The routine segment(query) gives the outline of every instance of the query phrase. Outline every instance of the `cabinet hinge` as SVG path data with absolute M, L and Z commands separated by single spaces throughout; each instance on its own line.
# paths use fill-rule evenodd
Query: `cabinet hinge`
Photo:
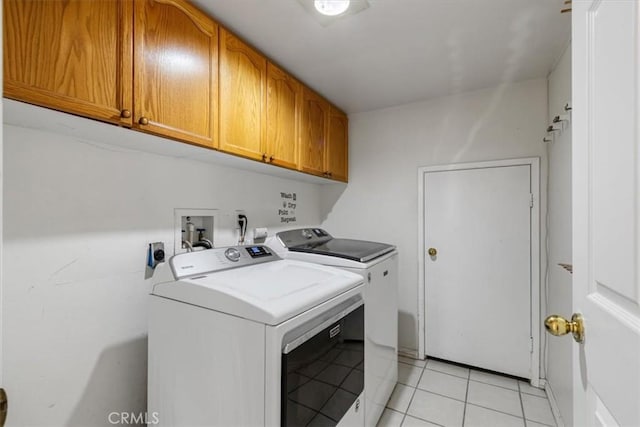
M 534 197 L 533 193 L 530 193 L 530 208 L 533 208 L 534 206 Z

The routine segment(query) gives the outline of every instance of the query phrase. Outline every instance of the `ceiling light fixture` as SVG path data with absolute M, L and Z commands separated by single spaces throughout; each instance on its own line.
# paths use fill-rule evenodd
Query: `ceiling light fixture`
M 319 12 L 324 15 L 331 16 L 335 16 L 339 15 L 343 13 L 348 9 L 350 4 L 350 0 L 314 0 L 315 9 Z

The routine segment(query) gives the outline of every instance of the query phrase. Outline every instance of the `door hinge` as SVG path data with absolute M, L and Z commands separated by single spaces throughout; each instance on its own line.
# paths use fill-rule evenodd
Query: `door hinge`
M 530 208 L 533 208 L 534 206 L 534 197 L 533 193 L 530 193 Z
M 533 353 L 534 349 L 533 337 L 530 337 L 530 353 Z

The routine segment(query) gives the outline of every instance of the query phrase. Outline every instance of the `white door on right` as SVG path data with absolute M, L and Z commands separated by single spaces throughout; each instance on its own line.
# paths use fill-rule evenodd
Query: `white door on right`
M 584 314 L 585 342 L 574 346 L 574 425 L 579 426 L 640 426 L 640 131 L 640 8 L 638 0 L 574 0 L 572 16 L 573 100 L 573 214 L 574 312 Z M 568 318 L 571 313 L 561 313 Z
M 426 354 L 430 356 L 526 378 L 531 378 L 532 345 L 531 312 L 532 283 L 531 276 L 531 248 L 532 166 L 528 164 L 497 166 L 476 165 L 452 170 L 430 171 L 424 174 L 424 241 L 429 249 L 438 253 L 425 255 Z

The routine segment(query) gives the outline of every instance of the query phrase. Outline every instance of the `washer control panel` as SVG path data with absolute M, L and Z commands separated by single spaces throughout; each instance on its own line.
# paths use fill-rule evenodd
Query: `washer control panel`
M 176 280 L 178 279 L 203 275 L 218 271 L 261 263 L 273 261 L 281 259 L 269 247 L 262 245 L 253 245 L 249 246 L 237 246 L 222 248 L 216 248 L 176 255 L 170 259 L 169 263 Z

